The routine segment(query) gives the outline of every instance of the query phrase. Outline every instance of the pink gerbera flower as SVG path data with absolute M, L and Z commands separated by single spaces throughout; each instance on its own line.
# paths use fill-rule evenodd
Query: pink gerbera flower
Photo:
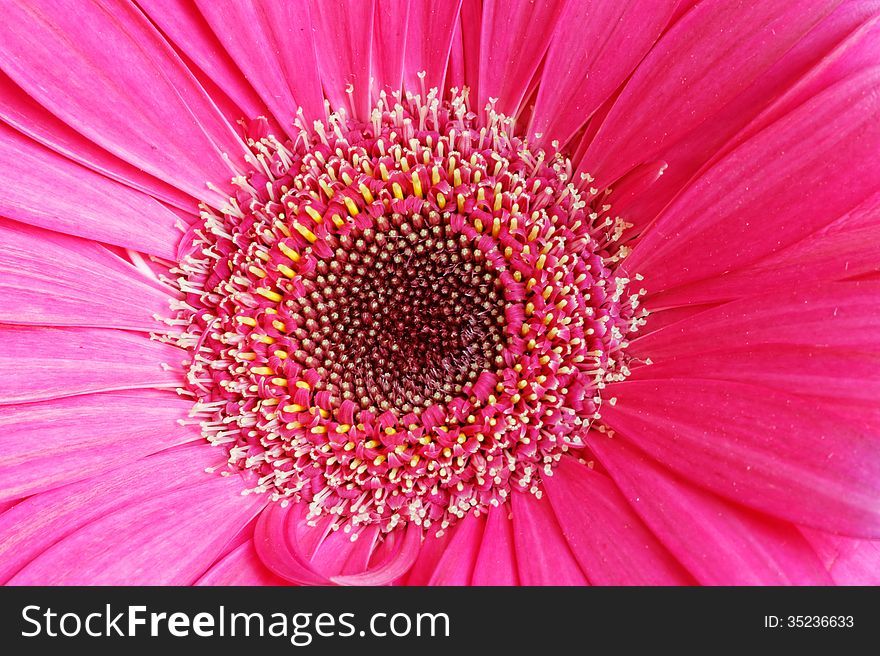
M 808 584 L 880 582 L 880 33 L 880 14 L 874 4 L 847 0 L 748 1 L 744 0 L 344 1 L 20 0 L 0 8 L 0 288 L 0 422 L 7 436 L 0 451 L 0 580 L 17 584 Z

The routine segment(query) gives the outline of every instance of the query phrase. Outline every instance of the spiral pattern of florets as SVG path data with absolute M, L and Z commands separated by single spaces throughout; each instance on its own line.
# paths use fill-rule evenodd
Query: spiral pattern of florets
M 207 439 L 228 449 L 230 465 L 251 474 L 253 490 L 309 504 L 313 514 L 332 513 L 351 525 L 380 523 L 385 531 L 407 521 L 442 528 L 471 510 L 500 504 L 514 488 L 538 493 L 540 477 L 599 420 L 604 384 L 627 375 L 624 353 L 627 335 L 639 327 L 638 298 L 617 268 L 627 249 L 617 244 L 625 227 L 586 180 L 571 181 L 571 165 L 562 155 L 533 152 L 513 133 L 512 122 L 488 109 L 482 119 L 470 112 L 462 93 L 443 103 L 431 94 L 382 99 L 365 125 L 335 113 L 285 144 L 271 135 L 251 135 L 253 171 L 233 179 L 239 190 L 220 213 L 204 208 L 178 283 L 187 298 L 179 314 L 188 327 L 179 342 L 194 351 L 187 382 Z

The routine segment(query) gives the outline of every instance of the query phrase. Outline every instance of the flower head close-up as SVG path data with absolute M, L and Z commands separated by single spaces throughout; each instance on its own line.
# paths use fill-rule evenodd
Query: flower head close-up
M 880 585 L 880 4 L 864 0 L 0 0 L 0 468 L 0 583 L 26 585 Z

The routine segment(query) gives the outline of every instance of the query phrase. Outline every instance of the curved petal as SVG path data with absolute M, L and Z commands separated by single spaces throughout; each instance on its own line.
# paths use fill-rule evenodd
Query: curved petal
M 564 145 L 631 73 L 653 45 L 671 18 L 678 0 L 619 0 L 613 3 L 594 0 L 568 1 L 550 40 L 545 37 L 555 22 L 547 18 L 538 19 L 531 29 L 540 30 L 549 46 L 531 124 L 527 133 L 537 136 L 540 143 L 549 144 L 556 139 Z M 501 74 L 517 78 L 504 62 L 498 69 Z M 543 54 L 539 46 L 534 52 L 535 65 Z
M 225 464 L 225 455 L 205 442 L 194 444 L 168 450 L 106 472 L 99 476 L 36 495 L 22 501 L 0 516 L 0 582 L 5 582 L 29 562 L 55 543 L 100 517 L 124 509 L 145 499 L 162 495 L 168 491 L 198 484 L 206 476 L 204 469 Z
M 246 541 L 215 563 L 195 584 L 199 586 L 280 586 L 287 585 L 286 581 L 276 576 L 263 565 L 257 554 L 252 541 Z
M 608 478 L 579 463 L 572 457 L 563 457 L 554 468 L 552 476 L 544 477 L 543 484 L 557 519 L 576 559 L 593 585 L 685 585 L 693 583 L 691 578 L 634 513 L 621 493 Z
M 624 267 L 644 275 L 651 294 L 747 266 L 796 242 L 838 219 L 880 190 L 880 173 L 874 163 L 880 147 L 880 93 L 880 67 L 864 72 L 830 88 L 733 151 L 680 194 L 642 237 Z
M 176 226 L 180 221 L 177 215 L 148 195 L 86 168 L 44 147 L 5 125 L 0 124 L 0 186 L 3 190 L 0 200 L 0 214 L 24 223 L 173 259 L 182 233 Z
M 86 326 L 120 328 L 150 332 L 162 327 L 153 316 L 170 316 L 169 295 L 152 285 L 141 281 L 141 273 L 96 243 L 31 227 L 0 218 L 0 242 L 4 247 L 0 252 L 0 296 L 5 300 L 0 305 L 0 323 L 34 325 Z
M 308 5 L 303 3 L 262 2 L 251 0 L 201 0 L 197 3 L 201 12 L 247 79 L 282 126 L 291 132 L 298 108 L 302 107 L 308 122 L 324 118 L 324 108 Z
M 9 436 L 0 449 L 0 499 L 19 498 L 93 476 L 100 472 L 172 446 L 199 438 L 199 431 L 192 426 L 181 426 L 177 422 L 187 417 L 193 403 L 172 393 L 146 390 L 134 392 L 112 392 L 15 405 L 0 406 L 0 429 Z
M 203 575 L 238 531 L 262 509 L 267 500 L 266 495 L 242 495 L 243 481 L 237 476 L 206 475 L 198 484 L 142 498 L 128 506 L 111 512 L 68 535 L 30 562 L 9 581 L 11 585 L 189 585 Z
M 0 341 L 4 345 L 0 355 L 0 405 L 36 401 L 99 392 L 149 388 L 178 388 L 184 383 L 180 365 L 187 356 L 182 350 L 152 339 L 140 333 L 101 329 L 0 326 Z
M 832 10 L 839 0 L 796 0 L 780 3 L 757 0 L 709 0 L 698 4 L 664 35 L 634 73 L 583 157 L 579 170 L 594 174 L 597 188 L 605 187 L 637 164 L 656 158 L 664 146 L 673 143 L 697 128 L 765 72 L 806 33 Z
M 471 581 L 471 585 L 486 586 L 513 586 L 519 583 L 514 543 L 512 517 L 509 505 L 505 503 L 500 506 L 490 508 L 488 514 Z
M 880 436 L 813 402 L 765 387 L 724 381 L 679 378 L 616 383 L 608 388 L 616 400 L 602 405 L 602 421 L 650 456 L 696 484 L 736 502 L 793 522 L 855 536 L 880 537 Z
M 400 580 L 412 567 L 418 556 L 422 541 L 422 530 L 416 526 L 411 524 L 404 528 L 400 528 L 387 535 L 385 539 L 394 539 L 399 543 L 399 547 L 395 547 L 390 553 L 386 559 L 372 566 L 366 571 L 356 574 L 345 574 L 332 577 L 333 582 L 340 585 L 386 585 L 394 581 Z
M 258 519 L 254 535 L 254 543 L 257 554 L 266 567 L 276 575 L 290 582 L 306 585 L 326 585 L 330 581 L 325 576 L 319 573 L 310 565 L 306 556 L 289 543 L 289 534 L 296 530 L 296 524 L 301 523 L 306 511 L 304 504 L 295 503 L 285 506 L 280 503 L 270 503 Z
M 514 491 L 510 497 L 513 519 L 514 540 L 519 578 L 522 585 L 565 585 L 569 586 L 588 585 L 587 581 L 571 551 L 547 499 L 538 497 L 532 493 Z
M 638 514 L 676 558 L 704 585 L 813 585 L 830 583 L 828 576 L 812 549 L 793 526 L 773 520 L 725 502 L 711 494 L 695 488 L 674 476 L 620 439 L 611 439 L 594 433 L 588 440 L 589 445 Z
M 18 0 L 6 4 L 0 28 L 0 66 L 19 86 L 60 119 L 97 144 L 131 164 L 206 202 L 223 203 L 223 195 L 205 188 L 206 180 L 222 186 L 234 175 L 234 168 L 223 158 L 224 153 L 238 162 L 247 149 L 170 47 L 133 4 L 104 0 L 81 2 L 73 0 Z

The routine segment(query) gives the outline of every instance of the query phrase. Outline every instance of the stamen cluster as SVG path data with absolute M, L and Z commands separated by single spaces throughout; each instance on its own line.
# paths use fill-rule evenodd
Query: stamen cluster
M 643 320 L 637 311 L 639 293 L 628 294 L 630 281 L 617 270 L 627 250 L 618 244 L 625 227 L 585 179 L 573 184 L 570 164 L 562 155 L 534 152 L 513 133 L 513 122 L 488 108 L 482 119 L 469 111 L 464 93 L 442 103 L 433 90 L 424 96 L 383 96 L 368 123 L 360 124 L 337 112 L 308 130 L 300 121 L 296 140 L 283 143 L 270 134 L 252 134 L 252 171 L 233 180 L 238 190 L 221 212 L 202 209 L 203 224 L 193 233 L 192 250 L 180 268 L 178 284 L 186 296 L 180 316 L 189 325 L 179 342 L 194 351 L 187 382 L 206 438 L 228 449 L 230 465 L 251 474 L 254 491 L 308 503 L 313 514 L 331 513 L 354 526 L 378 523 L 387 531 L 404 522 L 443 528 L 472 509 L 480 511 L 504 501 L 513 488 L 538 492 L 538 482 L 567 449 L 582 446 L 581 436 L 598 417 L 605 383 L 628 374 L 623 353 L 627 337 Z

